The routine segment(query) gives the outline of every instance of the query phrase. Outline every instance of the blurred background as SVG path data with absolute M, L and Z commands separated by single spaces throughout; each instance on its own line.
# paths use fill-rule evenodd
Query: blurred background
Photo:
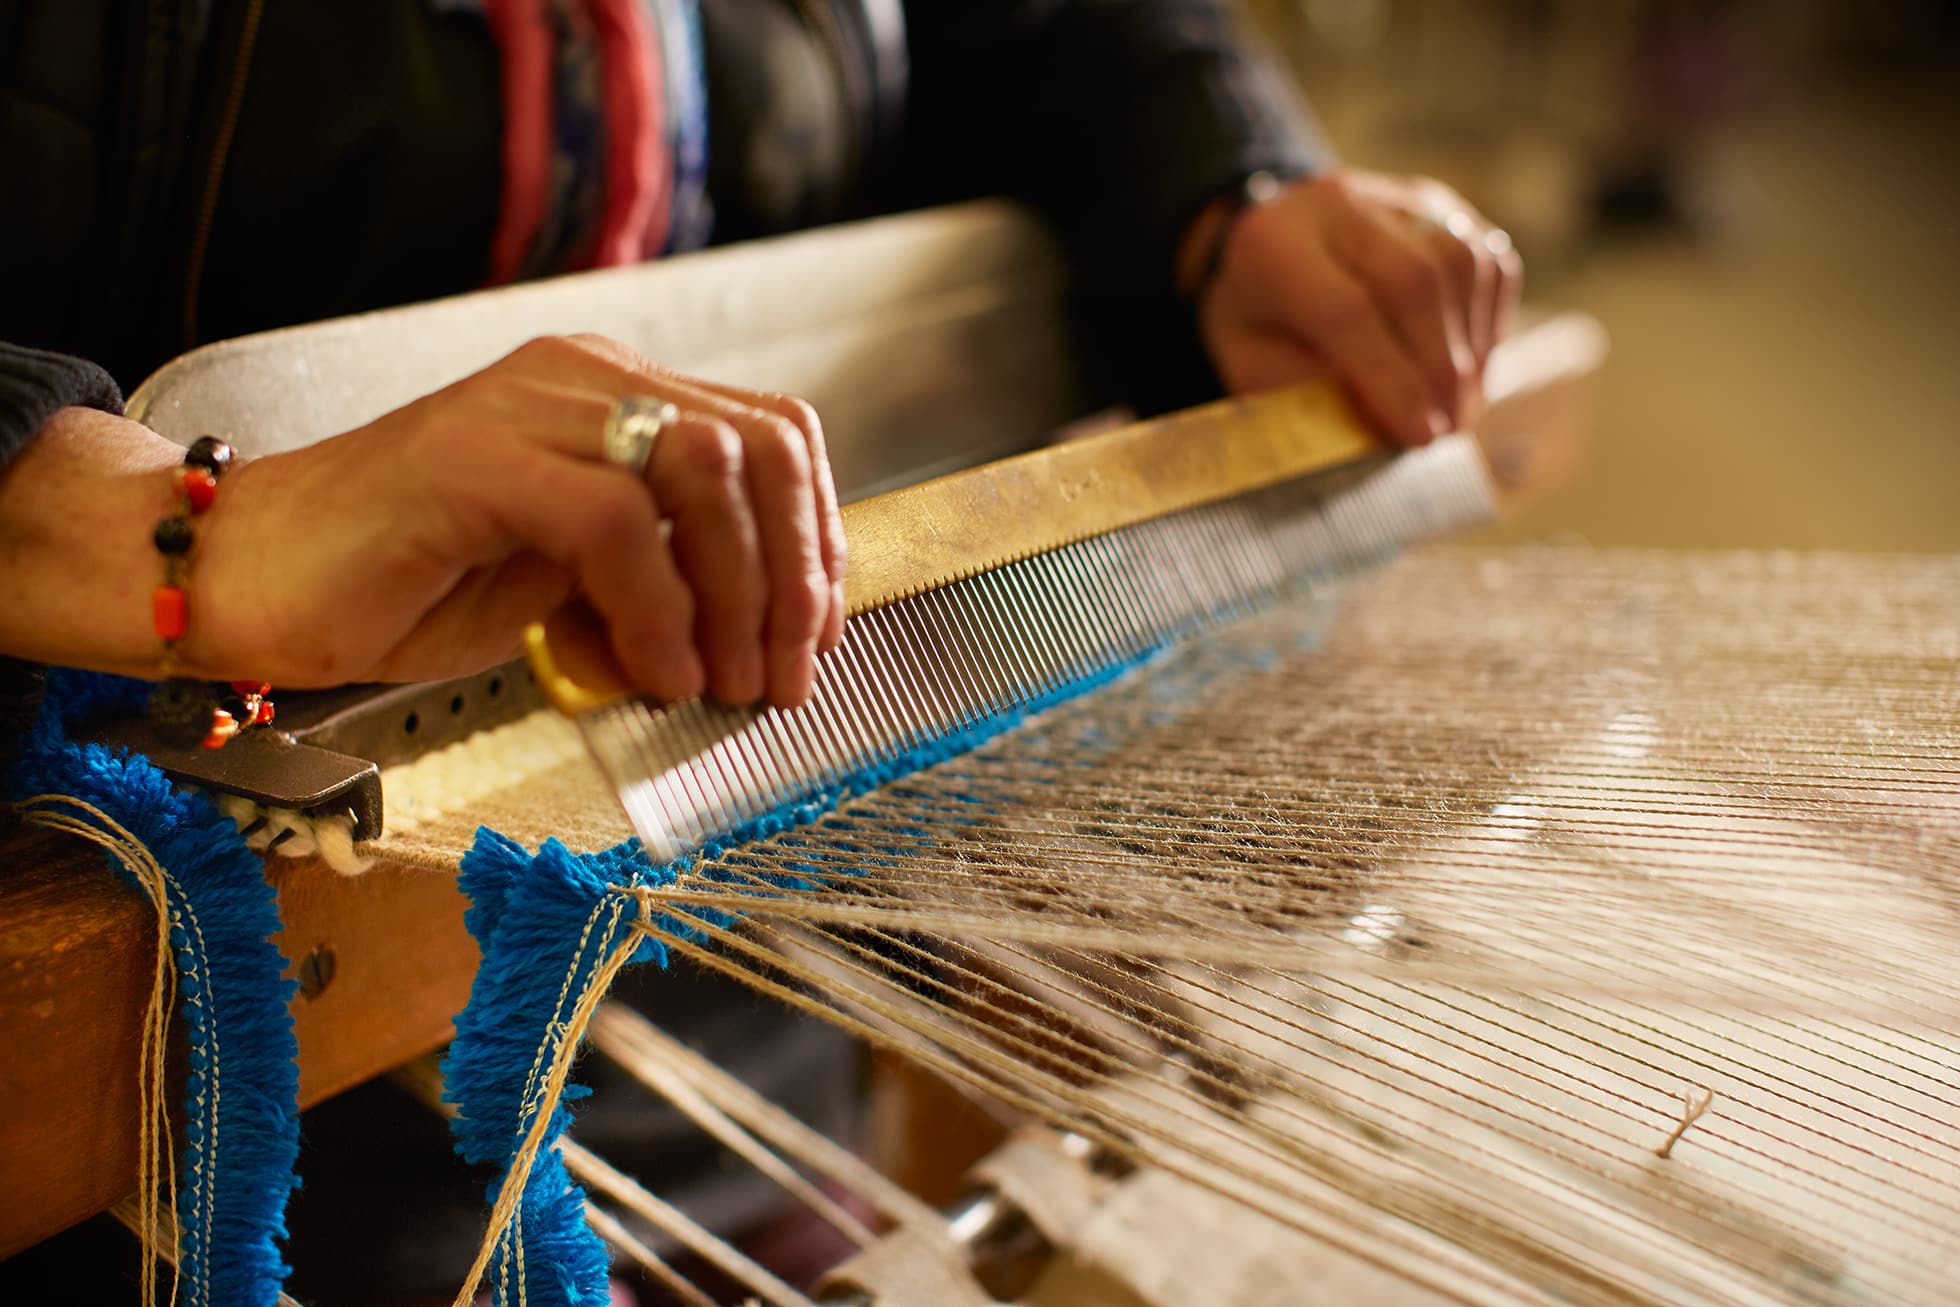
M 1501 530 L 1510 539 L 1579 538 L 1603 545 L 1960 550 L 1960 0 L 1245 0 L 1248 11 L 1293 70 L 1334 146 L 1352 164 L 1442 176 L 1511 232 L 1527 259 L 1527 297 L 1541 308 L 1583 308 L 1603 321 L 1613 340 L 1580 472 Z

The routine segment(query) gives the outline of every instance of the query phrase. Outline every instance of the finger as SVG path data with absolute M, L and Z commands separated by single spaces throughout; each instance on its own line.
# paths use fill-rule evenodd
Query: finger
M 615 657 L 637 689 L 662 699 L 674 701 L 702 693 L 705 671 L 695 649 L 695 602 L 662 534 L 656 505 L 644 486 L 601 464 L 566 457 L 554 450 L 520 445 L 510 458 L 474 460 L 448 472 L 511 540 L 573 570 L 581 593 L 604 619 Z
M 821 421 L 814 407 L 798 397 L 772 392 L 752 392 L 688 377 L 683 381 L 736 407 L 723 413 L 733 422 L 738 414 L 756 411 L 787 421 L 804 446 L 802 465 L 808 473 L 815 538 L 819 548 L 824 592 L 818 607 L 814 650 L 829 653 L 841 640 L 844 617 L 843 585 L 848 549 Z M 758 502 L 758 512 L 764 516 L 765 554 L 771 565 L 772 587 L 780 580 L 794 586 L 802 584 L 801 538 L 793 551 L 786 539 L 768 549 L 767 511 Z M 815 666 L 787 673 L 790 682 L 805 686 L 805 690 L 794 690 L 788 703 L 777 697 L 778 681 L 776 665 L 771 663 L 771 699 L 784 707 L 801 702 Z M 772 660 L 783 645 L 784 631 L 802 624 L 785 615 L 771 624 Z M 803 596 L 778 594 L 774 599 L 793 613 L 801 604 Z M 777 570 L 783 563 L 795 567 L 795 571 Z
M 1524 272 L 1523 261 L 1507 232 L 1500 228 L 1492 227 L 1484 234 L 1483 243 L 1492 260 L 1495 271 L 1495 282 L 1492 299 L 1490 333 L 1493 347 L 1509 335 L 1514 326 L 1521 298 Z
M 773 413 L 732 403 L 725 417 L 741 436 L 745 477 L 769 585 L 763 634 L 769 700 L 780 707 L 798 706 L 807 698 L 814 676 L 814 659 L 831 604 L 831 584 L 822 555 L 811 461 L 805 436 L 791 422 Z
M 1483 246 L 1484 226 L 1467 207 L 1451 212 L 1439 222 L 1423 222 L 1422 237 L 1445 269 L 1449 291 L 1449 311 L 1452 337 L 1462 342 L 1464 368 L 1459 375 L 1459 404 L 1456 416 L 1460 428 L 1472 426 L 1481 415 L 1484 401 L 1482 375 L 1490 344 L 1492 301 L 1496 288 L 1496 263 Z
M 698 388 L 736 403 L 770 412 L 790 422 L 803 438 L 807 451 L 825 571 L 831 582 L 843 581 L 848 551 L 822 423 L 814 406 L 798 397 L 774 392 L 753 392 L 708 381 L 685 378 Z
M 755 517 L 751 511 L 744 471 L 743 442 L 733 427 L 720 419 L 691 413 L 666 430 L 655 446 L 647 472 L 655 497 L 672 519 L 671 542 L 674 558 L 696 602 L 695 640 L 706 667 L 708 691 L 731 706 L 750 703 L 762 696 L 766 683 L 762 638 L 769 589 Z
M 830 621 L 833 588 L 825 564 L 818 517 L 818 503 L 807 435 L 783 416 L 724 396 L 690 379 L 660 372 L 654 382 L 691 412 L 711 414 L 738 435 L 750 519 L 755 525 L 767 587 L 763 628 L 764 684 L 758 691 L 780 706 L 795 706 L 808 697 L 818 644 Z
M 617 342 L 596 335 L 535 340 L 511 357 L 517 366 L 612 389 L 647 393 L 727 422 L 742 438 L 756 470 L 751 485 L 771 585 L 769 693 L 774 702 L 800 703 L 814 674 L 814 650 L 835 648 L 841 639 L 843 581 L 848 549 L 821 424 L 813 406 L 792 396 L 755 392 L 684 376 L 647 361 Z M 814 605 L 809 598 L 811 546 L 820 572 L 830 583 L 818 587 Z M 792 431 L 804 450 L 800 458 L 781 447 L 784 430 Z M 814 629 L 804 652 L 805 625 Z M 803 495 L 809 504 L 796 503 L 791 493 Z
M 1435 248 L 1422 234 L 1383 211 L 1368 211 L 1355 206 L 1329 225 L 1329 242 L 1334 253 L 1379 304 L 1392 331 L 1404 342 L 1422 375 L 1433 404 L 1443 412 L 1452 427 L 1461 423 L 1465 382 L 1474 374 L 1474 358 L 1463 330 L 1464 318 L 1450 273 Z
M 1477 364 L 1480 376 L 1498 339 L 1499 296 L 1502 277 L 1498 259 L 1490 242 L 1494 230 L 1486 225 L 1476 230 L 1469 239 L 1460 241 L 1460 245 L 1469 251 L 1474 271 L 1473 291 L 1469 300 L 1469 313 Z
M 840 646 L 847 614 L 845 582 L 842 578 L 830 584 L 830 604 L 819 640 L 819 651 L 829 654 Z
M 1449 213 L 1431 232 L 1430 245 L 1445 266 L 1460 309 L 1461 328 L 1472 355 L 1475 369 L 1481 371 L 1493 342 L 1492 336 L 1498 275 L 1496 259 L 1485 243 L 1489 226 L 1467 206 Z

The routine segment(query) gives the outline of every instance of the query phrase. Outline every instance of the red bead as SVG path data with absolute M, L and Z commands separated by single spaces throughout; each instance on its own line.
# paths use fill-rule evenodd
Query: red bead
M 239 731 L 239 725 L 229 712 L 216 708 L 213 712 L 211 730 L 202 743 L 202 747 L 209 749 L 216 749 L 221 747 Z
M 163 585 L 156 588 L 153 595 L 153 618 L 156 635 L 164 641 L 174 641 L 182 639 L 187 629 L 187 600 L 183 588 L 170 585 Z
M 260 698 L 251 704 L 249 717 L 245 724 L 247 727 L 258 726 L 270 723 L 274 718 L 276 712 L 272 700 Z
M 263 681 L 235 680 L 228 683 L 230 687 L 236 694 L 246 698 L 262 697 L 268 694 L 271 688 L 270 684 Z
M 185 467 L 179 470 L 179 485 L 193 514 L 202 513 L 214 502 L 217 490 L 217 480 L 209 470 L 197 467 Z

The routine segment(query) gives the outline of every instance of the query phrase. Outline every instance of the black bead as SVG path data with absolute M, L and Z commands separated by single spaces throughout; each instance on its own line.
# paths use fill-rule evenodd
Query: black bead
M 215 477 L 222 474 L 233 460 L 232 446 L 214 437 L 206 435 L 197 438 L 188 448 L 184 461 L 188 465 L 203 467 Z
M 153 542 L 158 552 L 169 557 L 181 557 L 189 551 L 193 542 L 193 529 L 188 516 L 176 515 L 159 520 L 153 532 Z
M 164 744 L 178 748 L 197 748 L 209 736 L 217 706 L 216 697 L 210 686 L 204 682 L 183 678 L 174 678 L 159 682 L 148 701 L 148 714 L 155 733 Z

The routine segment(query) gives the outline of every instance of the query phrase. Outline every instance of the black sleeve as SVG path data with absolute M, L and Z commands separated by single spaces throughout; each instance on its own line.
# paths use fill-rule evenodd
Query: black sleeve
M 120 414 L 123 397 L 111 376 L 99 366 L 79 358 L 0 342 L 0 466 L 12 460 L 52 414 L 63 407 L 85 406 Z
M 1219 0 L 912 0 L 906 10 L 911 71 L 904 150 L 905 176 L 927 201 L 1003 193 L 1029 202 L 1055 225 L 1092 300 L 1101 305 L 1105 338 L 1112 323 L 1131 357 L 1141 348 L 1136 323 L 1157 337 L 1179 331 L 1195 349 L 1188 313 L 1177 313 L 1172 281 L 1175 244 L 1207 201 L 1260 169 L 1305 175 L 1330 161 L 1303 105 Z
M 118 387 L 105 370 L 82 359 L 0 342 L 0 469 L 13 459 L 29 442 L 49 416 L 65 406 L 88 406 L 120 414 L 123 402 Z M 43 668 L 0 655 L 0 788 L 4 786 L 16 760 L 19 743 L 37 713 L 40 704 Z

